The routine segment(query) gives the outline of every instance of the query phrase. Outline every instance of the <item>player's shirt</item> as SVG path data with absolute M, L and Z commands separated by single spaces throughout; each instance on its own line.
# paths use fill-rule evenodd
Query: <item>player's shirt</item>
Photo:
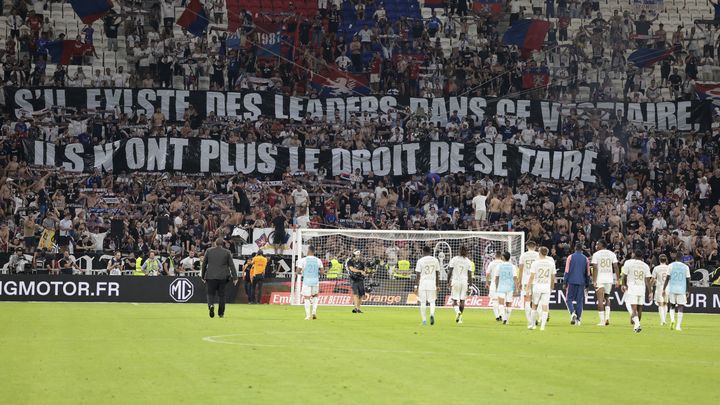
M 644 296 L 646 288 L 645 279 L 651 277 L 651 272 L 649 266 L 641 260 L 634 259 L 630 259 L 625 262 L 621 273 L 627 276 L 627 294 Z
M 596 252 L 592 255 L 591 262 L 597 268 L 597 284 L 612 284 L 614 280 L 613 264 L 619 263 L 615 253 L 607 249 L 603 249 Z
M 661 264 L 654 267 L 652 273 L 653 278 L 655 278 L 655 295 L 660 296 L 664 294 L 664 286 L 666 281 L 669 274 L 670 266 L 665 264 Z
M 452 276 L 451 285 L 466 285 L 468 278 L 468 273 L 472 271 L 473 264 L 468 258 L 460 256 L 455 256 L 449 262 L 448 266 L 453 269 Z
M 436 290 L 436 275 L 440 269 L 440 264 L 437 258 L 430 256 L 424 256 L 417 261 L 416 268 L 416 272 L 419 273 L 420 280 L 418 290 Z
M 503 294 L 509 293 L 514 291 L 514 278 L 518 276 L 518 268 L 513 264 L 509 262 L 503 262 L 495 268 L 496 275 L 498 279 L 497 292 Z
M 319 275 L 320 271 L 323 267 L 322 261 L 314 256 L 307 256 L 300 259 L 297 263 L 297 267 L 303 269 L 303 285 L 308 286 L 315 286 L 319 285 Z
M 691 278 L 689 267 L 685 264 L 681 262 L 674 262 L 669 265 L 669 277 L 668 292 L 671 294 L 676 294 L 683 295 L 687 293 L 686 283 L 686 279 Z
M 503 261 L 498 259 L 493 259 L 488 265 L 486 272 L 486 277 L 490 277 L 490 291 L 494 291 L 496 288 L 495 281 L 496 271 L 495 273 L 496 268 L 499 264 L 503 263 Z
M 523 274 L 521 282 L 522 286 L 527 285 L 530 277 L 529 271 L 534 261 L 539 260 L 539 252 L 530 250 L 522 253 L 519 259 L 519 265 L 523 265 Z
M 534 261 L 528 271 L 530 275 L 534 275 L 533 282 L 533 292 L 550 293 L 551 291 L 552 279 L 555 275 L 556 271 L 556 267 L 555 260 L 550 257 L 546 257 Z

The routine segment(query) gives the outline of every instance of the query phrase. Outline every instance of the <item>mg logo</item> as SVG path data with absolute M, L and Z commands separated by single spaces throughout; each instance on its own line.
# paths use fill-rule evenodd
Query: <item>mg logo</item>
M 185 278 L 178 278 L 171 283 L 169 289 L 169 293 L 171 297 L 174 301 L 179 302 L 186 302 L 191 299 L 194 294 L 194 286 L 192 282 Z

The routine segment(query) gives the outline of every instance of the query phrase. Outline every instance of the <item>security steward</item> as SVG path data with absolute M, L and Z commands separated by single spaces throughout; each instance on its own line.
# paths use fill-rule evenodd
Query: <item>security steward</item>
M 361 303 L 366 294 L 365 289 L 364 280 L 366 275 L 365 264 L 361 259 L 361 254 L 360 250 L 353 251 L 353 256 L 345 263 L 349 273 L 349 277 L 351 284 L 353 301 L 354 307 L 352 311 L 354 313 L 363 313 L 361 310 Z

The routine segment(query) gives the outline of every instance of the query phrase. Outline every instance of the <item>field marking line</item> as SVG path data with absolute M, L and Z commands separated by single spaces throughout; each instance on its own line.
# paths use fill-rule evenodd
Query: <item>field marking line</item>
M 269 335 L 282 336 L 299 335 L 303 334 L 308 335 L 319 334 L 316 332 L 307 332 L 300 331 L 296 332 L 260 332 L 220 335 L 208 336 L 202 338 L 204 342 L 251 347 L 284 348 L 292 347 L 288 344 L 271 344 L 247 342 L 237 342 L 222 340 L 225 338 L 244 336 L 255 336 L 265 334 Z M 398 354 L 448 355 L 448 352 L 407 350 L 378 349 L 366 348 L 349 348 L 327 347 L 303 346 L 304 350 L 318 350 L 342 352 L 356 352 Z M 529 359 L 536 359 L 535 356 L 514 353 L 468 352 L 454 354 L 464 355 L 462 356 L 493 357 L 508 356 Z M 679 363 L 718 366 L 720 362 L 716 361 L 690 360 L 679 359 L 672 361 Z M 595 361 L 598 359 L 575 355 L 569 356 L 547 354 L 545 357 L 549 357 L 561 360 L 574 359 L 590 361 Z M 643 362 L 657 362 L 656 360 L 641 358 L 625 358 L 623 360 Z

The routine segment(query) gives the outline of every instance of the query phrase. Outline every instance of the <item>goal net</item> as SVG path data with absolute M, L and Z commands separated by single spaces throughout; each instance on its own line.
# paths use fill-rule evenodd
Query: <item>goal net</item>
M 431 246 L 434 256 L 441 262 L 440 283 L 437 302 L 439 306 L 447 305 L 449 300 L 448 273 L 448 263 L 453 256 L 458 254 L 461 246 L 467 247 L 469 257 L 473 263 L 473 272 L 467 306 L 487 306 L 487 292 L 485 280 L 485 271 L 496 251 L 509 252 L 515 264 L 523 251 L 525 237 L 523 232 L 487 232 L 366 230 L 334 229 L 299 229 L 295 235 L 292 263 L 292 277 L 290 297 L 290 304 L 301 304 L 302 277 L 297 271 L 295 263 L 307 254 L 308 247 L 313 246 L 317 257 L 322 260 L 326 273 L 320 277 L 320 303 L 326 305 L 352 305 L 351 284 L 346 262 L 358 250 L 367 274 L 364 279 L 366 294 L 362 305 L 415 305 L 418 299 L 413 292 L 415 280 L 415 264 L 422 255 L 423 246 Z

